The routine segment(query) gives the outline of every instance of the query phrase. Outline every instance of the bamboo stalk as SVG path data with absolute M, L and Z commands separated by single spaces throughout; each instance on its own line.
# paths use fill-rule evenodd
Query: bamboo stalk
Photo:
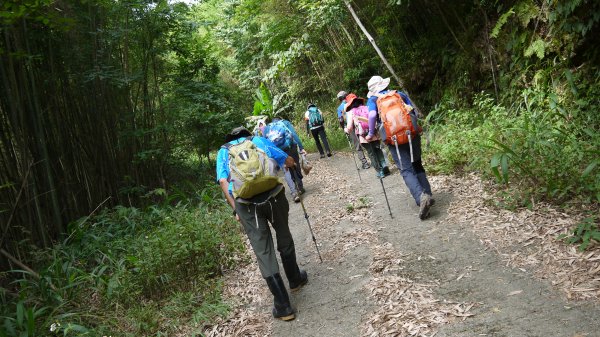
M 355 21 L 374 48 L 377 53 L 392 75 L 402 90 L 406 95 L 410 97 L 410 96 L 404 85 L 404 83 L 398 76 L 377 45 L 373 37 L 370 35 L 353 9 L 349 1 L 347 0 L 343 0 L 346 6 L 350 12 Z M 420 110 L 414 101 L 411 100 L 416 111 L 420 114 Z
M 0 253 L 6 257 L 12 262 L 18 266 L 22 269 L 28 272 L 33 276 L 38 279 L 40 279 L 40 275 L 32 269 L 20 261 L 5 250 L 2 248 L 0 248 Z M 54 286 L 50 285 L 54 290 Z
M 34 163 L 30 163 L 27 170 L 20 188 L 13 206 L 9 217 L 4 229 L 3 230 L 2 236 L 0 239 L 0 246 L 2 246 L 4 242 L 4 240 L 13 219 L 18 204 L 26 185 L 29 174 Z

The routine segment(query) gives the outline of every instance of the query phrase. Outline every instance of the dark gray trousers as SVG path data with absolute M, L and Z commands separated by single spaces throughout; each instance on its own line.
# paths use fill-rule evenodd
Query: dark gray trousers
M 279 267 L 276 256 L 274 243 L 269 226 L 269 222 L 276 232 L 277 250 L 284 256 L 295 254 L 295 245 L 288 224 L 288 220 L 289 204 L 285 196 L 285 189 L 283 189 L 277 195 L 260 204 L 246 204 L 235 201 L 235 207 L 236 211 L 244 228 L 256 256 L 261 273 L 264 279 L 279 272 Z

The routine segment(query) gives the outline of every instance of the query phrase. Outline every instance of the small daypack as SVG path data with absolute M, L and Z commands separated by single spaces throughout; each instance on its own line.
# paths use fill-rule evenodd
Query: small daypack
M 309 123 L 309 127 L 312 128 L 316 127 L 321 126 L 325 123 L 324 122 L 322 115 L 316 106 L 312 106 L 308 109 L 309 115 L 309 120 L 308 118 Z
M 384 94 L 377 94 L 377 106 L 380 118 L 386 135 L 385 142 L 388 144 L 395 145 L 394 138 L 395 138 L 398 145 L 409 143 L 409 133 L 412 139 L 423 130 L 419 126 L 414 124 L 410 114 L 412 107 L 406 104 L 398 92 L 391 90 Z
M 280 183 L 277 174 L 277 164 L 273 159 L 269 158 L 265 152 L 257 147 L 252 141 L 252 137 L 248 137 L 243 141 L 237 144 L 228 144 L 221 146 L 229 150 L 229 166 L 230 174 L 229 179 L 233 184 L 233 194 L 234 198 L 241 197 L 239 198 L 248 199 L 274 188 Z
M 365 136 L 369 133 L 368 115 L 368 106 L 362 105 L 352 109 L 353 117 L 355 131 L 356 135 Z
M 291 132 L 284 123 L 280 120 L 272 123 L 268 125 L 267 131 L 264 137 L 270 140 L 274 145 L 283 150 L 289 149 L 293 142 L 293 137 Z

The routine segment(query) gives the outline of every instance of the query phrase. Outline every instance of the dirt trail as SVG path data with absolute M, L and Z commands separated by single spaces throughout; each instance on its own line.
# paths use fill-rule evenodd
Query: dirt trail
M 273 321 L 270 316 L 271 299 L 253 263 L 230 277 L 228 294 L 237 306 L 230 319 L 215 326 L 206 334 L 213 336 L 410 336 L 600 336 L 600 308 L 595 301 L 567 301 L 561 293 L 547 282 L 536 279 L 529 270 L 507 267 L 501 256 L 482 243 L 468 224 L 448 222 L 446 211 L 454 196 L 438 187 L 436 177 L 431 177 L 436 203 L 428 220 L 418 220 L 418 210 L 397 171 L 383 180 L 392 210 L 391 219 L 383 196 L 382 187 L 373 170 L 361 170 L 362 184 L 360 184 L 352 156 L 342 153 L 326 159 L 309 156 L 315 168 L 305 180 L 306 192 L 304 200 L 324 262 L 320 264 L 300 205 L 291 203 L 290 224 L 296 243 L 299 265 L 309 273 L 309 283 L 299 291 L 291 294 L 292 305 L 297 309 L 297 319 L 291 322 Z

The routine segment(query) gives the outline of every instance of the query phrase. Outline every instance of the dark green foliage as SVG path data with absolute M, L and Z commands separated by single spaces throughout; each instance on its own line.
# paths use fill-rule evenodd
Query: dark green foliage
M 223 314 L 226 310 L 220 299 L 220 276 L 223 270 L 233 268 L 239 261 L 234 259 L 243 249 L 238 226 L 220 200 L 220 195 L 216 188 L 204 191 L 195 198 L 174 206 L 151 206 L 144 210 L 132 207 L 120 207 L 103 211 L 95 217 L 80 219 L 69 226 L 69 238 L 53 249 L 39 254 L 40 278 L 25 274 L 9 287 L 10 292 L 18 290 L 19 301 L 12 302 L 10 297 L 3 299 L 1 317 L 4 324 L 0 330 L 9 335 L 24 333 L 29 336 L 45 334 L 53 323 L 60 323 L 56 334 L 77 335 L 89 330 L 89 335 L 117 334 L 122 335 L 148 335 L 160 332 L 165 333 L 189 324 L 200 324 L 215 315 Z
M 574 244 L 578 244 L 578 250 L 583 251 L 590 246 L 593 242 L 600 243 L 600 228 L 598 225 L 598 215 L 596 214 L 586 218 L 572 231 L 572 235 L 568 236 L 563 234 L 564 235 L 559 236 L 559 239 L 564 239 L 567 243 Z

